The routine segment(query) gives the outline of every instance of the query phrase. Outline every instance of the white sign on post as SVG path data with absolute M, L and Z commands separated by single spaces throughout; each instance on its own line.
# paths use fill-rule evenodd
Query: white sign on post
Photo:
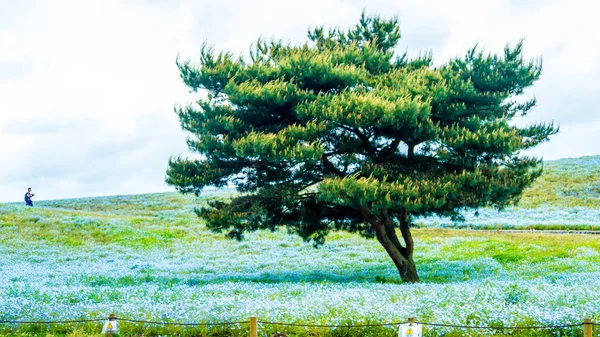
M 118 333 L 118 324 L 116 320 L 107 320 L 104 325 L 102 330 L 102 334 L 107 334 L 112 335 Z
M 407 324 L 403 324 L 400 326 L 399 333 L 399 337 L 422 337 L 422 326 L 419 324 L 413 323 L 409 323 Z

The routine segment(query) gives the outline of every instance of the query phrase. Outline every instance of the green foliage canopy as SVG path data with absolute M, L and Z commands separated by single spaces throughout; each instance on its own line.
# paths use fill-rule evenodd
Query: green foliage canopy
M 349 30 L 316 28 L 309 30 L 307 42 L 293 45 L 276 40 L 259 40 L 251 46 L 250 57 L 236 57 L 230 52 L 217 53 L 204 44 L 199 63 L 178 60 L 177 64 L 185 84 L 194 91 L 205 91 L 207 96 L 190 105 L 176 109 L 183 129 L 190 133 L 189 148 L 202 155 L 200 159 L 174 157 L 169 160 L 167 182 L 183 192 L 198 192 L 206 186 L 222 187 L 232 183 L 242 193 L 229 202 L 215 201 L 198 211 L 210 228 L 240 239 L 245 231 L 285 226 L 305 239 L 320 244 L 331 229 L 357 232 L 369 237 L 379 235 L 372 221 L 401 220 L 402 216 L 431 215 L 459 216 L 461 209 L 489 206 L 499 208 L 516 203 L 524 188 L 542 173 L 541 161 L 522 152 L 545 141 L 559 130 L 551 123 L 518 127 L 512 119 L 527 114 L 535 104 L 535 99 L 524 101 L 517 98 L 540 77 L 542 60 L 524 60 L 522 41 L 506 47 L 501 55 L 486 54 L 476 47 L 442 65 L 434 66 L 430 53 L 414 58 L 394 51 L 401 37 L 397 18 L 385 19 L 363 14 L 359 23 Z

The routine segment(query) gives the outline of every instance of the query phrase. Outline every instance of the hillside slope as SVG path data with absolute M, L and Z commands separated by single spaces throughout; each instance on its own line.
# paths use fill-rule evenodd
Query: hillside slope
M 581 207 L 592 208 L 600 208 L 600 155 L 584 157 L 563 159 L 545 162 L 543 175 L 534 183 L 532 187 L 525 192 L 520 203 L 520 207 L 527 208 L 531 208 L 545 206 L 551 206 L 559 208 Z

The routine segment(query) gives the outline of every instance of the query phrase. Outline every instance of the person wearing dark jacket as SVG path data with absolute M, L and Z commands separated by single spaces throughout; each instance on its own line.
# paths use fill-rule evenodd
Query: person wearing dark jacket
M 28 188 L 28 189 L 26 193 L 24 198 L 26 203 L 26 206 L 29 206 L 33 207 L 33 203 L 31 198 L 35 195 L 35 194 L 31 192 L 31 188 Z

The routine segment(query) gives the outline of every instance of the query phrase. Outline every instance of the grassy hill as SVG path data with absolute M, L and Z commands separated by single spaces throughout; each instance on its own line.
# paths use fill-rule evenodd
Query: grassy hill
M 521 201 L 520 207 L 527 208 L 546 207 L 569 208 L 575 207 L 596 208 L 600 208 L 600 155 L 577 158 L 571 158 L 545 162 L 543 175 L 525 192 Z
M 415 229 L 416 261 L 423 284 L 414 285 L 401 284 L 396 270 L 378 242 L 346 233 L 332 233 L 324 247 L 317 249 L 284 231 L 250 233 L 244 242 L 232 241 L 207 230 L 192 209 L 207 198 L 226 196 L 228 192 L 213 192 L 199 198 L 172 193 L 46 201 L 36 203 L 36 208 L 26 208 L 20 203 L 0 204 L 0 320 L 57 320 L 103 317 L 112 312 L 127 318 L 182 322 L 211 322 L 245 320 L 253 314 L 268 321 L 326 324 L 386 323 L 404 320 L 408 315 L 416 315 L 420 320 L 440 323 L 499 326 L 579 323 L 584 316 L 600 319 L 600 236 L 489 233 L 435 228 Z M 514 226 L 589 226 L 599 219 L 598 208 L 599 156 L 547 162 L 545 175 L 525 194 L 521 207 L 500 213 L 481 209 L 479 217 L 469 216 L 466 222 L 475 226 L 493 226 L 498 222 Z M 245 336 L 246 326 L 200 328 L 123 323 L 123 336 L 187 335 L 192 336 Z M 0 325 L 0 336 L 80 336 L 98 335 L 100 327 L 94 323 L 75 326 Z M 395 336 L 393 328 L 367 328 L 351 331 L 263 326 L 263 334 L 270 336 L 282 330 L 293 336 Z M 516 331 L 512 336 L 576 336 L 579 328 L 542 331 Z M 428 327 L 427 336 L 464 336 L 464 331 L 450 328 Z M 430 226 L 465 226 L 444 223 L 442 219 L 428 219 Z M 494 332 L 472 330 L 471 335 L 490 336 Z
M 456 223 L 446 218 L 433 217 L 424 219 L 416 219 L 417 225 L 429 227 L 464 228 L 468 226 L 474 229 L 496 229 L 500 225 L 504 229 L 520 229 L 533 228 L 537 230 L 552 229 L 596 230 L 600 229 L 600 182 L 600 155 L 591 157 L 573 158 L 545 162 L 543 175 L 528 189 L 524 193 L 518 207 L 510 208 L 500 212 L 490 209 L 483 209 L 464 212 L 465 222 Z

